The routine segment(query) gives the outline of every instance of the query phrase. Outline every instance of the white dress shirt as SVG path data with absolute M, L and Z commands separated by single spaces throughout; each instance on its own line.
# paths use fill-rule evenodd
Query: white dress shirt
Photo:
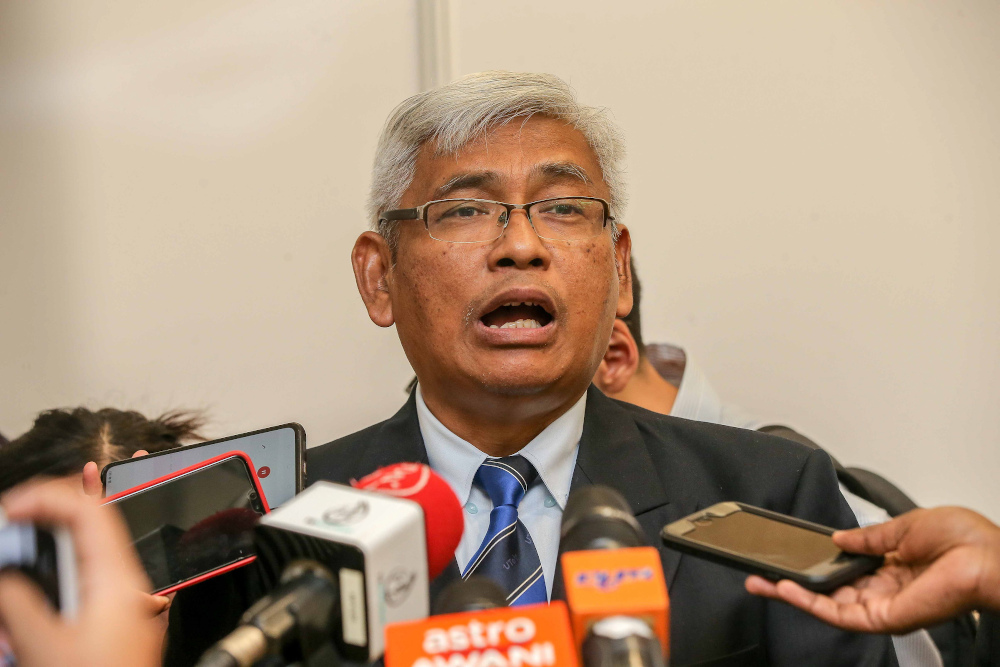
M 518 508 L 518 516 L 530 534 L 541 562 L 548 597 L 551 593 L 557 563 L 561 518 L 568 498 L 584 423 L 586 400 L 586 392 L 569 410 L 558 418 L 518 452 L 535 467 L 540 479 L 524 496 Z M 488 531 L 492 502 L 485 492 L 473 484 L 475 474 L 487 455 L 449 430 L 431 412 L 424 401 L 418 384 L 416 390 L 416 404 L 418 420 L 430 466 L 449 483 L 464 507 L 465 528 L 456 556 L 460 571 L 464 570 L 479 548 Z

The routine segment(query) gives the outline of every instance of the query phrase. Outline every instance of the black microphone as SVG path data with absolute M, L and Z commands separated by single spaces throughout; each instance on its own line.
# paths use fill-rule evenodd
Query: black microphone
M 606 486 L 594 485 L 579 488 L 571 493 L 561 520 L 560 552 L 605 549 L 614 549 L 647 546 L 645 536 L 624 497 L 616 490 Z
M 473 575 L 464 580 L 460 579 L 449 584 L 440 594 L 434 604 L 433 615 L 441 615 L 457 613 L 480 611 L 508 606 L 505 591 L 497 583 L 486 577 Z
M 668 625 L 669 604 L 660 558 L 656 549 L 646 546 L 645 536 L 624 497 L 611 487 L 587 486 L 572 492 L 562 518 L 560 548 L 566 595 L 582 661 L 585 667 L 663 667 Z
M 199 661 L 198 667 L 249 667 L 266 656 L 280 656 L 287 663 L 304 661 L 317 653 L 329 644 L 337 617 L 336 606 L 339 602 L 337 582 L 329 569 L 312 560 L 299 560 L 288 565 L 284 570 L 278 587 L 255 604 L 244 614 L 237 629 L 206 652 Z

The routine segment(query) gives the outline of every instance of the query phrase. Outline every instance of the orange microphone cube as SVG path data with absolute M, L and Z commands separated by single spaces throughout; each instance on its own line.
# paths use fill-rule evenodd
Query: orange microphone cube
M 658 638 L 665 656 L 669 655 L 669 600 L 658 551 L 650 546 L 607 550 L 576 551 L 564 553 L 561 558 L 567 600 L 570 610 L 571 622 L 578 649 L 582 646 L 592 624 L 602 618 L 621 615 L 645 620 Z

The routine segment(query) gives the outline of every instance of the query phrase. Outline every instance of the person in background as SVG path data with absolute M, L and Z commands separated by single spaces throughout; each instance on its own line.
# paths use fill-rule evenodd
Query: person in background
M 768 430 L 770 423 L 756 418 L 722 401 L 709 384 L 706 377 L 681 348 L 666 344 L 644 344 L 641 328 L 641 302 L 642 288 L 633 257 L 631 266 L 633 285 L 633 307 L 629 314 L 615 321 L 608 349 L 594 377 L 594 384 L 610 397 L 637 405 L 655 412 L 681 418 L 754 430 Z M 893 641 L 900 666 L 917 665 L 932 667 L 943 664 L 942 657 L 927 631 L 919 630 L 904 637 L 894 637 Z M 861 526 L 887 521 L 891 518 L 885 510 L 851 492 L 841 484 L 840 490 Z M 817 446 L 789 429 L 783 429 L 798 441 Z
M 107 463 L 142 454 L 166 450 L 201 439 L 198 432 L 204 421 L 197 413 L 171 412 L 150 420 L 138 412 L 106 408 L 94 411 L 79 407 L 72 409 L 56 409 L 43 412 L 37 417 L 31 429 L 0 449 L 0 493 L 34 477 L 75 477 L 81 474 L 85 492 L 89 495 L 99 495 L 101 491 L 99 472 Z
M 101 495 L 100 469 L 109 462 L 174 448 L 190 442 L 202 439 L 198 432 L 203 425 L 203 417 L 194 413 L 175 411 L 150 420 L 138 412 L 106 408 L 94 411 L 79 407 L 72 409 L 56 409 L 43 412 L 37 417 L 31 429 L 0 449 L 0 494 L 34 478 L 66 478 L 81 486 L 86 495 L 96 497 Z M 155 618 L 161 641 L 166 631 L 172 596 L 142 595 L 146 618 Z M 0 666 L 15 663 L 9 658 L 0 657 Z M 0 652 L 4 651 L 4 640 L 0 636 Z
M 832 537 L 839 548 L 850 552 L 885 556 L 885 564 L 874 573 L 839 589 L 829 596 L 813 593 L 788 580 L 775 583 L 756 576 L 747 578 L 746 587 L 750 593 L 784 601 L 836 627 L 853 631 L 877 633 L 900 633 L 927 626 L 972 610 L 982 611 L 978 638 L 977 662 L 983 666 L 1000 664 L 1000 538 L 1000 527 L 973 511 L 956 506 L 914 510 L 885 523 L 836 533 Z
M 0 628 L 7 637 L 18 667 L 49 667 L 55 665 L 73 665 L 79 667 L 151 667 L 159 664 L 162 630 L 148 617 L 147 596 L 139 592 L 149 590 L 149 583 L 130 545 L 131 541 L 125 526 L 116 511 L 82 495 L 76 480 L 34 481 L 21 485 L 5 494 L 0 503 L 9 520 L 66 526 L 76 549 L 80 590 L 80 607 L 74 620 L 67 623 L 50 605 L 40 589 L 16 570 L 0 572 Z

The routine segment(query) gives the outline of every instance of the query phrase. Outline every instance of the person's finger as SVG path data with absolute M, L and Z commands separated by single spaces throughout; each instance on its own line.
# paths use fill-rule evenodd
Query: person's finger
M 40 588 L 19 572 L 12 571 L 0 574 L 0 622 L 6 630 L 11 645 L 16 655 L 25 656 L 32 647 L 53 634 L 59 621 L 56 612 L 52 609 Z
M 775 582 L 766 579 L 757 575 L 751 575 L 746 578 L 745 585 L 746 590 L 752 594 L 764 597 L 779 599 Z
M 150 618 L 155 617 L 166 611 L 170 608 L 172 602 L 172 598 L 165 596 L 155 595 L 151 595 L 143 593 L 138 593 L 141 595 L 143 610 Z
M 902 537 L 913 522 L 919 518 L 920 510 L 914 510 L 887 522 L 850 530 L 835 532 L 832 537 L 835 544 L 846 552 L 874 555 L 883 555 L 896 549 Z
M 96 462 L 90 461 L 83 467 L 82 484 L 84 493 L 89 496 L 100 496 L 103 490 L 100 478 L 100 473 Z
M 2 501 L 9 519 L 13 521 L 23 520 L 65 526 L 70 530 L 80 565 L 81 577 L 94 580 L 94 588 L 99 591 L 105 586 L 113 588 L 124 584 L 132 588 L 148 591 L 148 582 L 131 547 L 131 540 L 125 525 L 111 507 L 99 505 L 94 499 L 80 496 L 79 492 L 66 483 L 52 482 L 44 485 L 27 484 L 8 493 Z
M 135 452 L 132 456 L 132 458 L 134 458 L 148 455 L 149 453 L 147 450 L 141 449 Z
M 812 615 L 826 623 L 845 630 L 861 632 L 878 632 L 882 630 L 874 625 L 865 607 L 855 602 L 837 602 L 835 598 L 846 600 L 857 599 L 857 593 L 851 593 L 849 586 L 836 590 L 834 598 L 809 591 L 789 580 L 783 580 L 777 583 L 777 589 L 780 599 Z

